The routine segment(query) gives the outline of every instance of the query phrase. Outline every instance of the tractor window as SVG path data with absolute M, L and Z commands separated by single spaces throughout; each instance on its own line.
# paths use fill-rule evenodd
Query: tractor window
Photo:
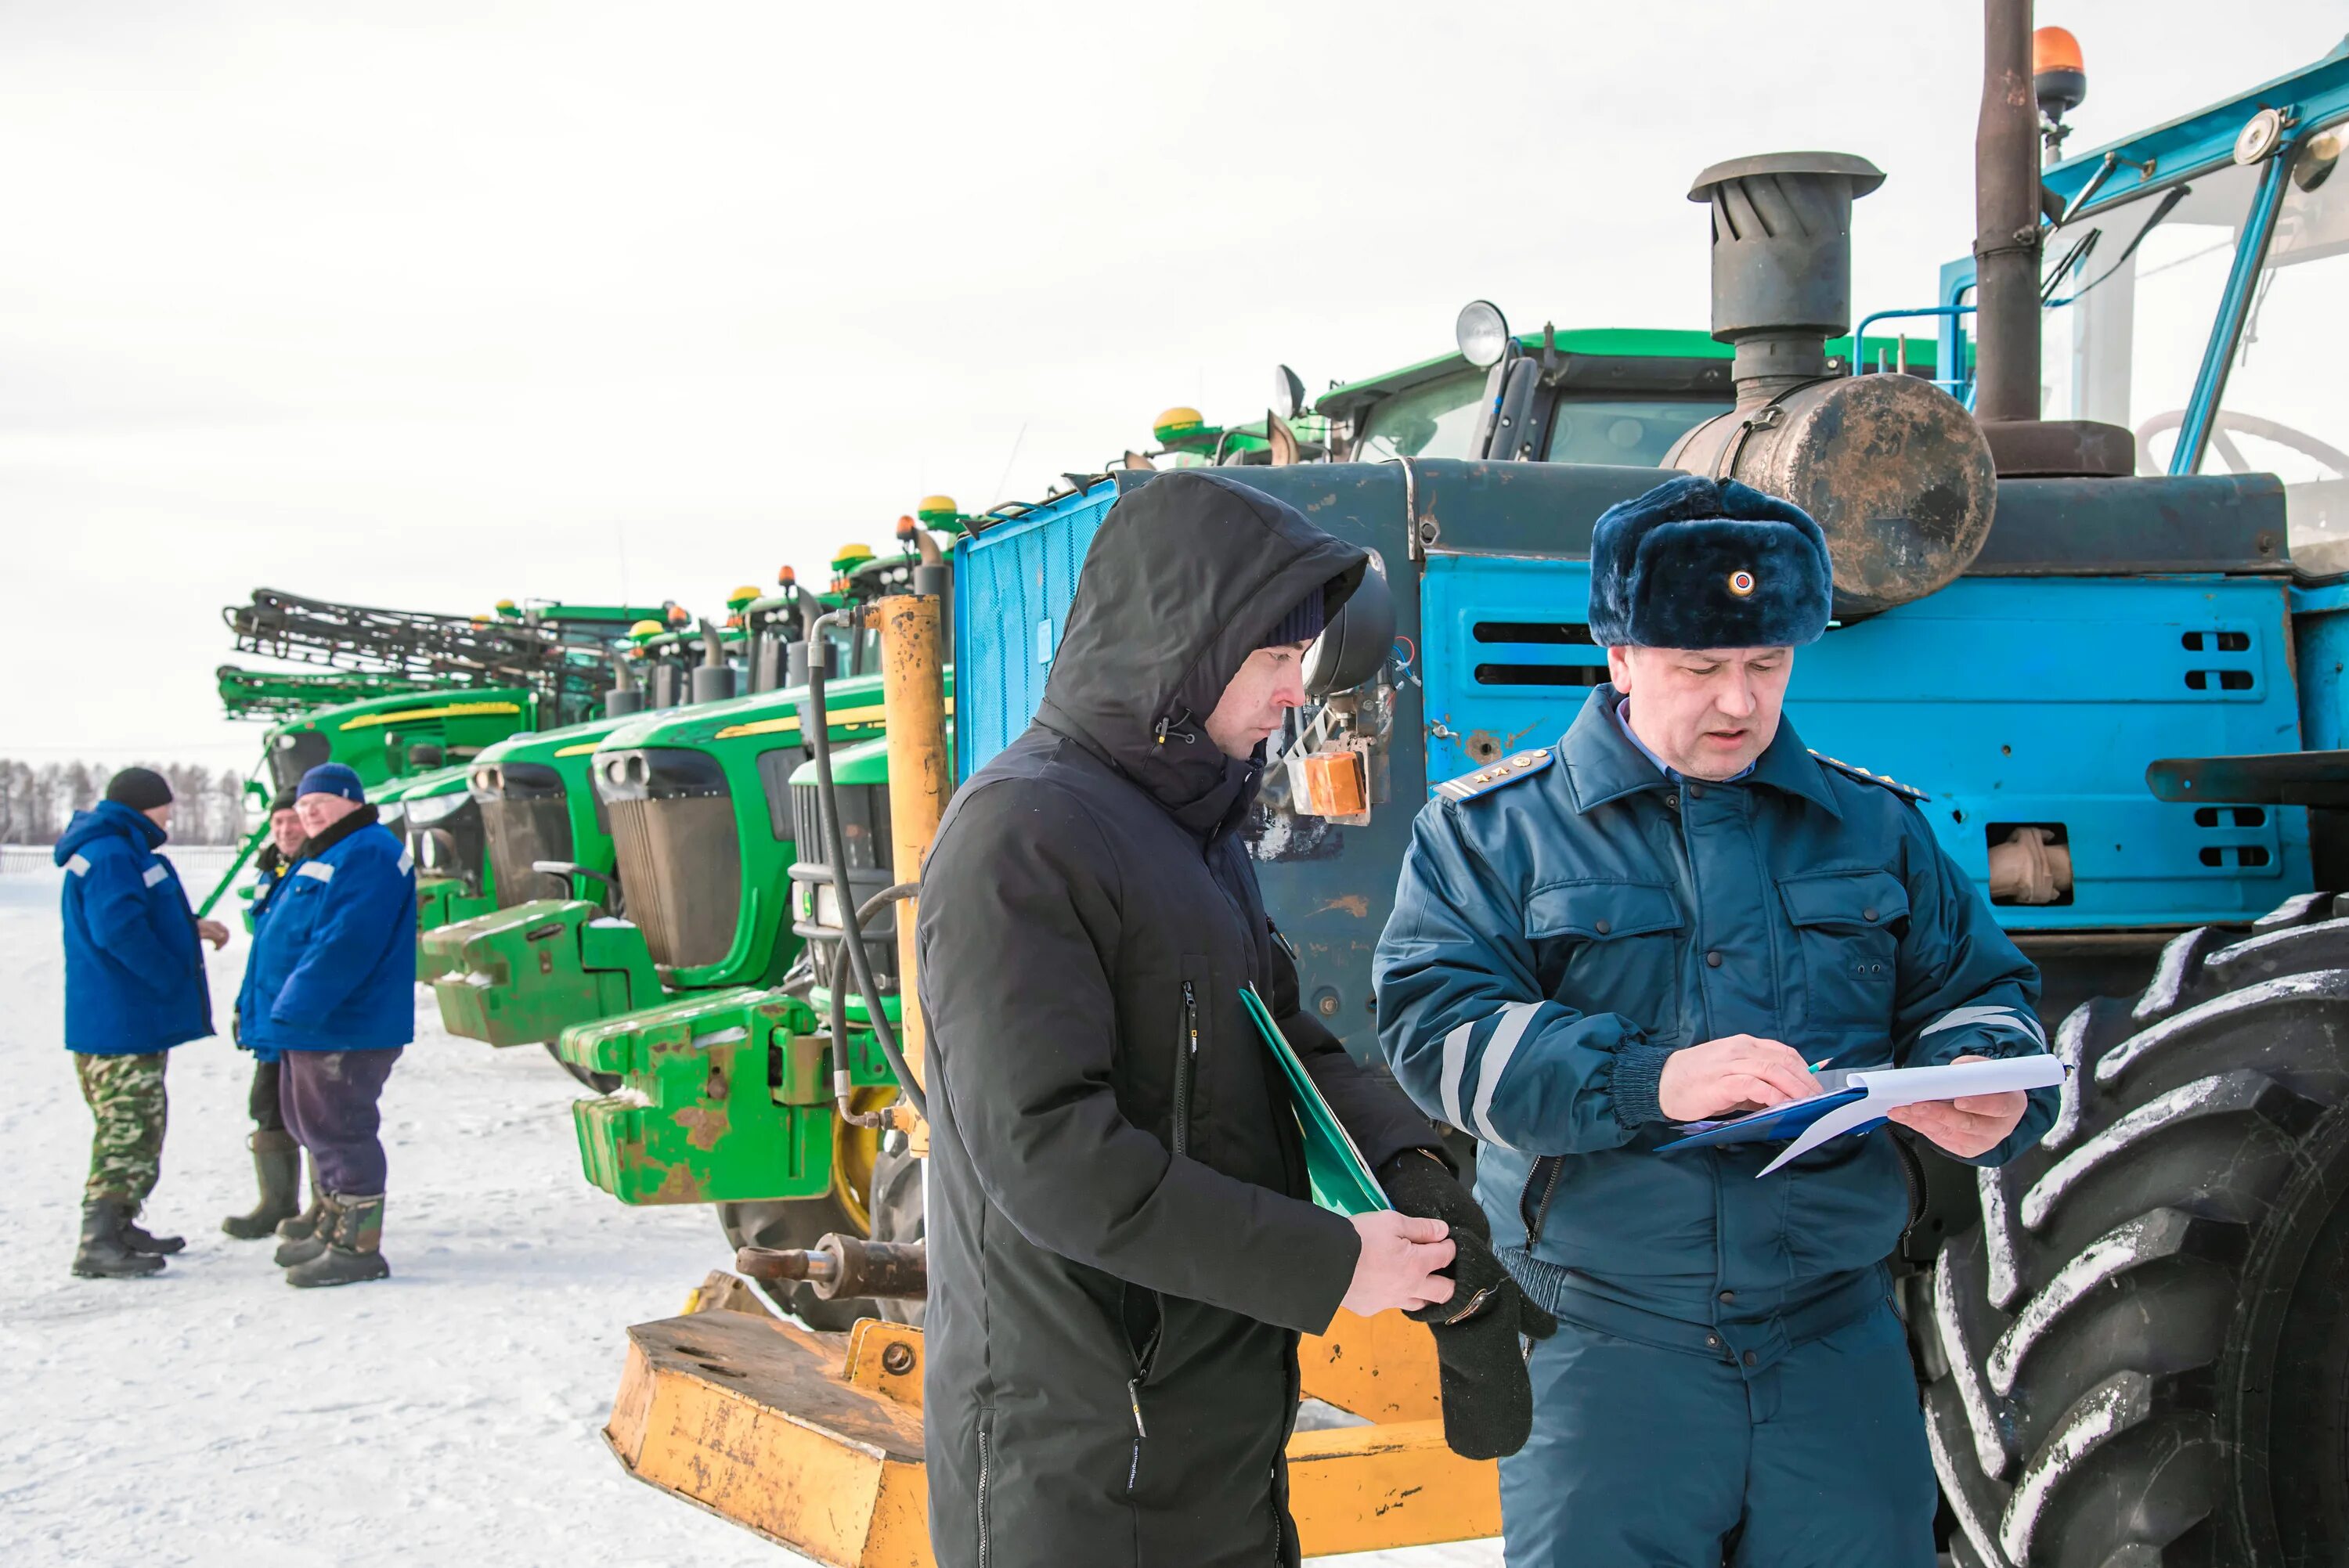
M 2157 189 L 2098 215 L 2062 226 L 2048 240 L 2043 331 L 2043 418 L 2101 420 L 2136 432 L 2139 474 L 2163 473 L 2190 397 L 2258 178 L 2257 169 L 2230 167 L 2184 183 Z
M 2349 181 L 2333 169 L 2343 146 L 2335 133 L 2319 133 L 2300 149 L 2233 359 L 2200 472 L 2272 472 L 2284 481 L 2291 552 L 2302 571 L 2322 574 L 2349 569 L 2349 399 L 2333 353 L 2344 294 L 2349 291 Z
M 1482 407 L 1486 374 L 1474 369 L 1407 390 L 1379 401 L 1366 413 L 1362 435 L 1354 449 L 1353 461 L 1374 462 L 1406 457 L 1469 458 Z
M 1555 409 L 1545 461 L 1628 466 L 1658 466 L 1679 438 L 1698 424 L 1729 409 L 1730 402 L 1613 398 L 1591 402 L 1560 401 Z

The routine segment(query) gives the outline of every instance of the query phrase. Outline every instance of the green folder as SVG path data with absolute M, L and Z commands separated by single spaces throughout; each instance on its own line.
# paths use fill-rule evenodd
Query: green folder
M 1391 1206 L 1367 1166 L 1361 1153 L 1330 1107 L 1290 1044 L 1280 1032 L 1261 996 L 1252 985 L 1241 987 L 1242 1002 L 1285 1072 L 1303 1138 L 1307 1165 L 1316 1203 L 1335 1212 L 1350 1216 L 1390 1210 Z

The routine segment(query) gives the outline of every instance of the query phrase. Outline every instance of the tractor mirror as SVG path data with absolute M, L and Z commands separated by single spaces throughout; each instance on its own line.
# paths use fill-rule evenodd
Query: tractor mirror
M 1392 653 L 1395 634 L 1395 607 L 1381 563 L 1374 552 L 1359 585 L 1306 654 L 1304 683 L 1308 696 L 1323 696 L 1360 686 L 1376 675 Z

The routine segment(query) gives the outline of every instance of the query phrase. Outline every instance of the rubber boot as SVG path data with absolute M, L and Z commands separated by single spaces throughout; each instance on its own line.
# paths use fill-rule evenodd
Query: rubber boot
M 166 1266 L 162 1256 L 135 1252 L 127 1245 L 121 1232 L 132 1210 L 125 1199 L 103 1197 L 85 1202 L 78 1248 L 72 1264 L 72 1274 L 84 1277 L 116 1278 L 137 1277 L 159 1273 Z
M 320 1254 L 286 1270 L 286 1283 L 299 1288 L 326 1287 L 388 1278 L 390 1270 L 379 1253 L 379 1241 L 385 1198 L 379 1194 L 369 1196 L 333 1195 L 327 1200 L 336 1220 L 331 1243 Z
M 299 1212 L 300 1153 L 297 1142 L 288 1132 L 258 1130 L 248 1139 L 259 1190 L 257 1207 L 246 1214 L 227 1217 L 222 1223 L 222 1232 L 237 1239 L 259 1239 L 274 1233 L 282 1222 L 295 1219 Z
M 127 1216 L 120 1232 L 124 1244 L 133 1253 L 158 1256 L 180 1253 L 185 1246 L 184 1238 L 175 1235 L 158 1236 L 151 1234 Z
M 323 1191 L 316 1191 L 312 1206 L 316 1215 L 307 1234 L 281 1242 L 274 1252 L 274 1260 L 277 1266 L 288 1268 L 316 1259 L 327 1250 L 337 1222 L 337 1212 L 334 1197 Z M 286 1226 L 281 1225 L 278 1232 L 282 1235 Z

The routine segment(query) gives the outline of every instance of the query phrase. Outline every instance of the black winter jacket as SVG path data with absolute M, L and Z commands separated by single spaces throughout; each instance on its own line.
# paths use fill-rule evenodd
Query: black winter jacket
M 1293 967 L 1270 934 L 1241 826 L 1261 768 L 1217 751 L 1201 722 L 1242 662 L 1283 614 L 1319 585 L 1332 614 L 1361 577 L 1365 554 L 1312 527 L 1293 509 L 1217 475 L 1178 471 L 1122 499 L 1092 542 L 1037 722 L 957 792 L 926 864 L 918 919 L 919 991 L 929 1026 L 930 1275 L 925 1405 L 933 1547 L 941 1568 L 1064 1568 L 1074 1563 L 1195 1568 L 1298 1561 L 1281 1458 L 1297 1405 L 1297 1334 L 1326 1328 L 1349 1284 L 1360 1248 L 1350 1223 L 1311 1205 L 1297 1127 L 1274 1063 L 1241 1009 L 1240 986 L 1252 982 L 1289 1016 L 1280 1021 L 1373 1166 L 1402 1148 L 1435 1145 L 1433 1127 L 1383 1075 L 1360 1067 L 1297 1006 Z

